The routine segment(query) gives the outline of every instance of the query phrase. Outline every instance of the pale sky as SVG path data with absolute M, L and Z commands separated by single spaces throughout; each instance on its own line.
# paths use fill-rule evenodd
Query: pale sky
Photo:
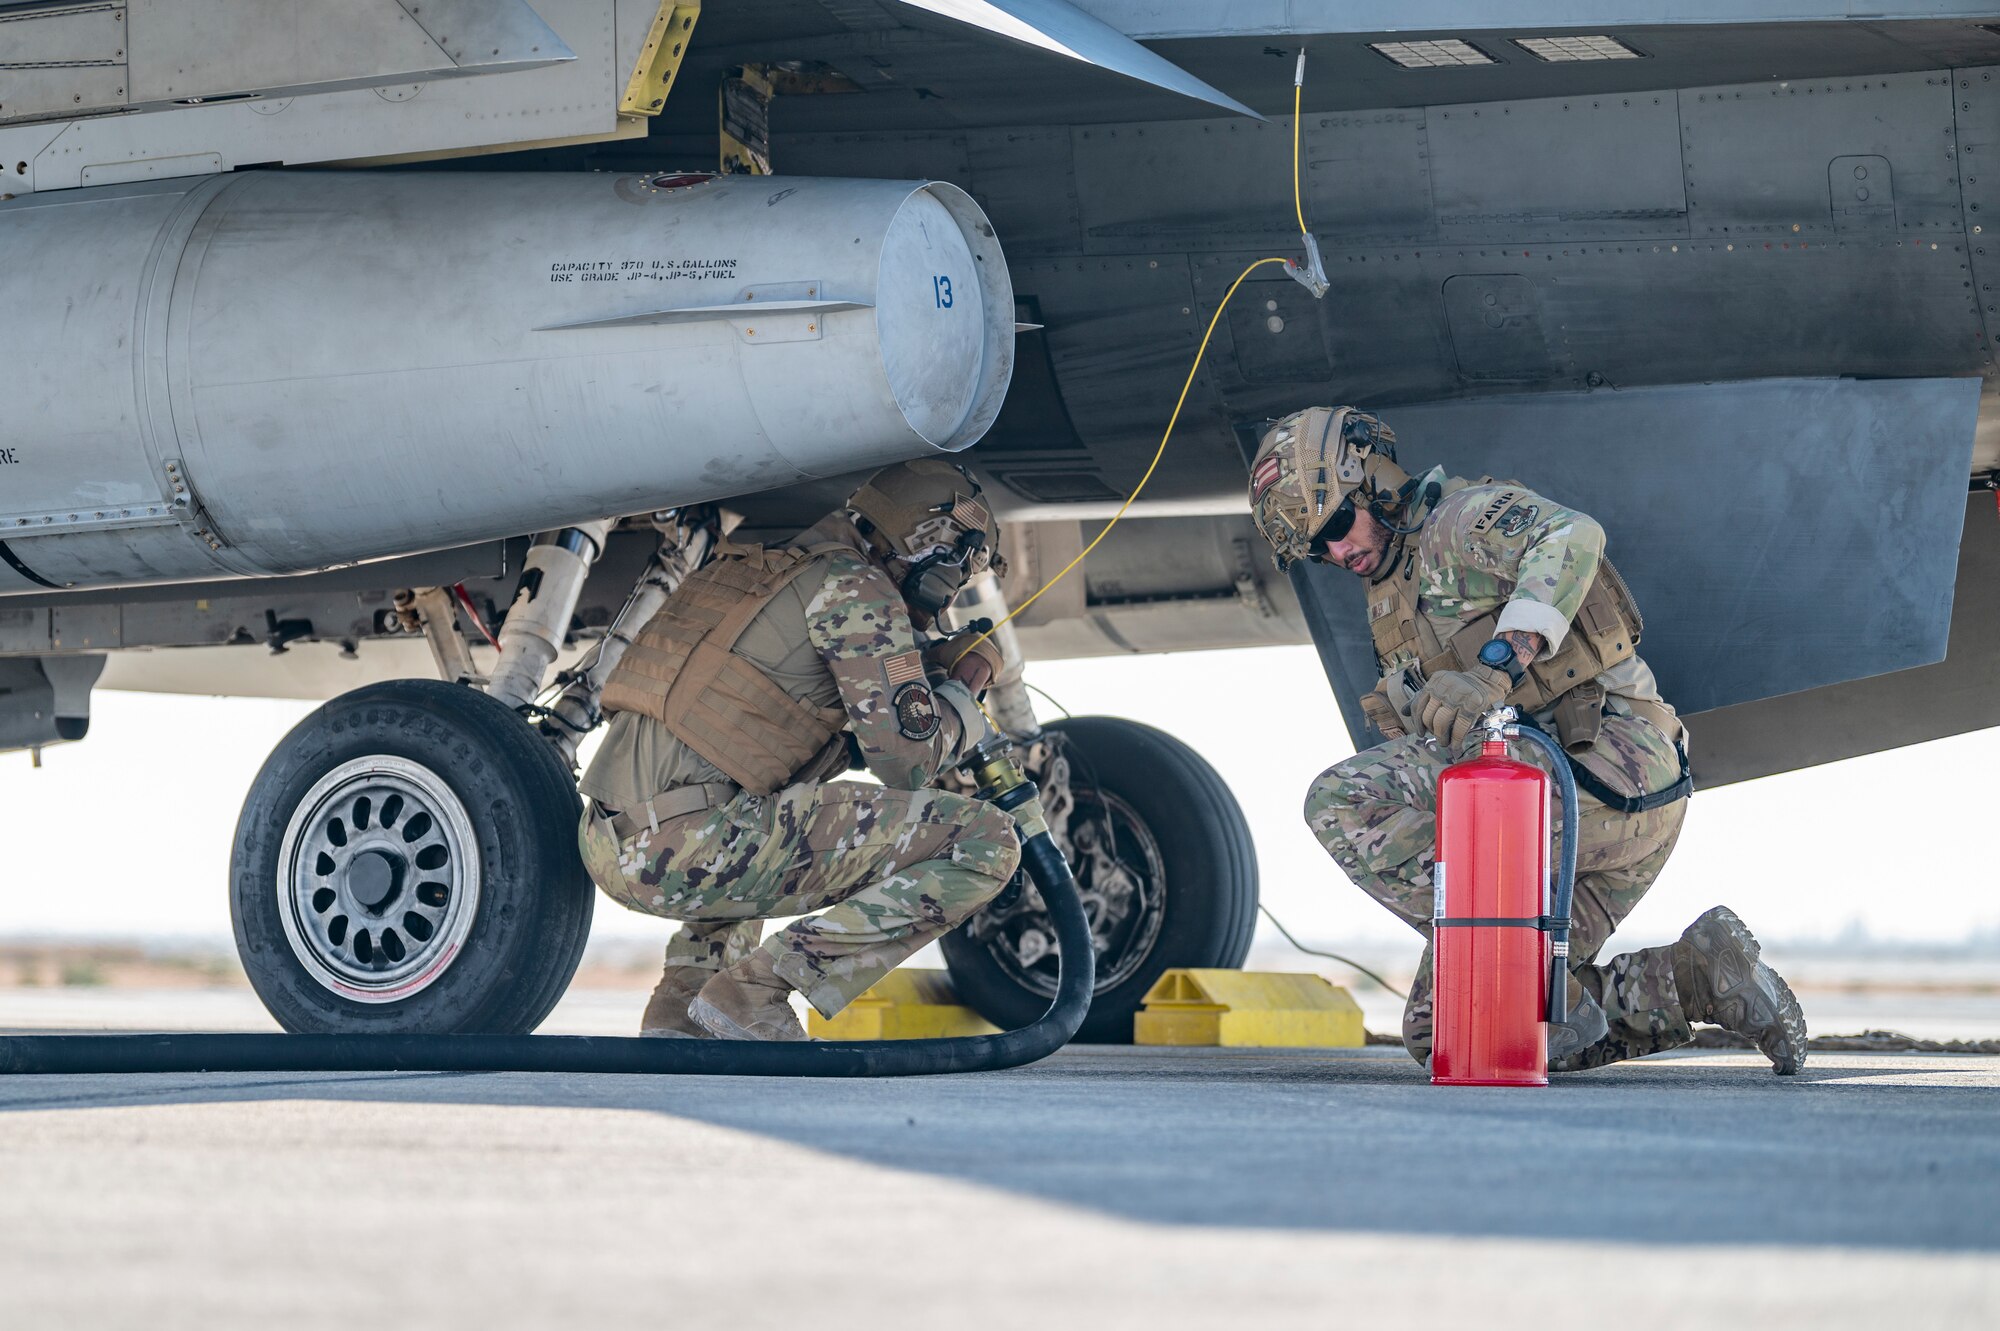
M 2000 871 L 1983 847 L 1994 817 L 1992 772 L 2000 769 L 2000 729 L 1987 731 L 1697 794 L 1674 860 L 1618 938 L 1627 947 L 1664 941 L 1711 904 L 1731 904 L 1766 940 L 1824 938 L 1857 924 L 1878 938 L 1947 943 L 2000 928 Z M 41 771 L 22 753 L 0 755 L 0 937 L 182 935 L 229 939 L 226 879 L 230 838 L 242 798 L 271 746 L 312 707 L 300 702 L 98 692 L 88 740 L 46 750 Z M 1299 936 L 1327 945 L 1415 938 L 1344 879 L 1302 825 L 1298 809 L 1310 778 L 1352 751 L 1312 649 L 1296 647 L 1049 663 L 1032 666 L 1029 678 L 1073 712 L 1126 715 L 1177 735 L 1213 763 L 1245 806 L 1259 849 L 1265 901 Z M 596 936 L 665 939 L 666 924 L 628 913 L 599 897 Z

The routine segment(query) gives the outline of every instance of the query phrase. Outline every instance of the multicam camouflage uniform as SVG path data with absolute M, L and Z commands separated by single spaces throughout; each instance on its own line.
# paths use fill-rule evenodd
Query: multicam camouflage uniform
M 1473 619 L 1499 608 L 1497 629 L 1539 632 L 1552 652 L 1560 646 L 1603 557 L 1604 533 L 1594 520 L 1519 487 L 1449 481 L 1436 469 L 1423 481 L 1440 483 L 1444 495 L 1399 552 L 1387 576 L 1416 578 L 1420 609 L 1443 639 Z M 1304 815 L 1315 834 L 1352 881 L 1427 938 L 1404 1018 L 1405 1047 L 1421 1062 L 1429 1058 L 1432 1026 L 1431 927 L 1437 776 L 1469 753 L 1449 753 L 1411 720 L 1408 706 L 1422 682 L 1408 677 L 1415 658 L 1380 661 L 1384 689 L 1410 733 L 1362 752 L 1319 775 L 1307 795 Z M 1670 855 L 1685 813 L 1685 798 L 1639 814 L 1624 814 L 1580 791 L 1577 877 L 1573 901 L 1572 976 L 1604 1009 L 1610 1026 L 1605 1037 L 1559 1064 L 1561 1071 L 1586 1068 L 1682 1045 L 1692 1038 L 1675 986 L 1669 948 L 1649 948 L 1595 965 L 1596 952 L 1649 888 Z M 1620 795 L 1639 796 L 1667 788 L 1680 777 L 1679 722 L 1661 700 L 1649 668 L 1635 656 L 1597 677 L 1607 694 L 1602 731 L 1582 764 Z M 1547 768 L 1538 748 L 1527 757 Z
M 964 723 L 921 679 L 903 679 L 919 648 L 895 584 L 860 552 L 851 527 L 831 520 L 798 538 L 802 547 L 835 540 L 856 548 L 827 552 L 796 581 L 802 595 L 774 600 L 752 623 L 768 642 L 811 645 L 805 671 L 787 675 L 785 659 L 758 660 L 803 701 L 844 706 L 848 728 L 868 769 L 883 783 L 800 781 L 768 795 L 740 793 L 718 807 L 669 818 L 620 840 L 599 808 L 629 808 L 665 785 L 646 772 L 675 771 L 690 782 L 723 779 L 647 717 L 625 712 L 615 717 L 606 750 L 637 734 L 654 742 L 654 757 L 633 774 L 602 753 L 580 785 L 588 799 L 579 836 L 584 862 L 601 890 L 632 910 L 687 922 L 668 945 L 665 965 L 717 969 L 735 964 L 759 946 L 763 919 L 819 911 L 762 942 L 780 976 L 831 1017 L 925 943 L 955 927 L 1003 888 L 1019 864 L 1020 844 L 1012 818 L 990 804 L 926 787 L 968 740 Z

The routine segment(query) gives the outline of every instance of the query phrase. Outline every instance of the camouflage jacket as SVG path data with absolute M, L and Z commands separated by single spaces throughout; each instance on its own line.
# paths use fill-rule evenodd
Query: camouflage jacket
M 1468 482 L 1455 478 L 1443 481 L 1444 493 L 1405 546 L 1404 561 L 1413 561 L 1420 609 L 1444 638 L 1464 623 L 1499 608 L 1497 631 L 1520 630 L 1539 634 L 1554 652 L 1562 643 L 1604 556 L 1605 536 L 1597 521 L 1516 485 Z M 1443 479 L 1439 468 L 1425 480 Z M 1385 670 L 1408 662 L 1382 663 Z
M 1448 639 L 1464 624 L 1498 609 L 1495 633 L 1516 630 L 1540 634 L 1552 652 L 1560 648 L 1604 557 L 1606 534 L 1594 519 L 1515 484 L 1464 481 L 1434 468 L 1422 481 L 1440 483 L 1443 494 L 1405 541 L 1387 576 L 1414 579 L 1419 611 L 1439 639 Z M 1606 714 L 1631 716 L 1637 710 L 1655 719 L 1665 713 L 1670 731 L 1680 727 L 1662 701 L 1653 673 L 1636 655 L 1596 677 L 1607 693 Z M 1414 731 L 1409 706 L 1424 682 L 1411 676 L 1413 652 L 1396 659 L 1380 661 L 1381 689 Z M 1645 750 L 1636 773 L 1650 789 L 1679 772 L 1669 733 L 1642 739 Z
M 899 590 L 880 567 L 863 553 L 850 524 L 830 519 L 797 538 L 800 545 L 834 538 L 852 549 L 827 554 L 818 587 L 807 600 L 805 634 L 838 687 L 851 731 L 867 769 L 888 787 L 916 790 L 931 785 L 980 735 L 970 694 L 957 684 L 934 685 L 927 679 L 920 643 Z
M 829 518 L 791 542 L 802 547 L 836 543 L 846 548 L 830 550 L 757 615 L 739 642 L 738 651 L 795 699 L 817 708 L 840 706 L 865 766 L 885 785 L 903 790 L 927 787 L 980 731 L 970 696 L 958 685 L 933 685 L 926 677 L 917 635 L 896 586 L 863 551 L 850 523 Z M 613 713 L 602 744 L 579 784 L 582 793 L 609 808 L 628 808 L 674 786 L 729 779 L 653 717 L 632 710 Z

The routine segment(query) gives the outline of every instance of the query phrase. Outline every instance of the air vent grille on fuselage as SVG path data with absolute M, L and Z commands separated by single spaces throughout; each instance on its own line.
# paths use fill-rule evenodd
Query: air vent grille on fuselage
M 1512 39 L 1514 44 L 1543 62 L 1559 63 L 1638 59 L 1645 58 L 1642 53 L 1609 35 L 1581 35 L 1575 36 L 1519 38 Z
M 1371 50 L 1405 69 L 1426 69 L 1491 65 L 1501 63 L 1479 48 L 1459 39 L 1369 43 Z

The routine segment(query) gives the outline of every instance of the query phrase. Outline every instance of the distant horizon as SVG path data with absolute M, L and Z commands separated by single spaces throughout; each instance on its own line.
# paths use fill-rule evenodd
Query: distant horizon
M 1980 928 L 1961 938 L 1930 942 L 1901 936 L 1877 936 L 1858 921 L 1851 920 L 1837 932 L 1823 935 L 1789 935 L 1759 930 L 1764 947 L 1820 957 L 1945 958 L 2000 959 L 2000 927 Z M 43 947 L 87 948 L 186 949 L 185 956 L 198 947 L 234 955 L 234 937 L 228 932 L 153 932 L 139 933 L 50 931 L 9 933 L 0 931 L 0 957 L 10 950 Z M 1414 962 L 1421 945 L 1413 933 L 1406 943 L 1388 938 L 1298 935 L 1308 946 L 1327 949 L 1346 948 L 1374 958 L 1384 953 L 1408 951 Z M 591 951 L 649 948 L 649 939 L 622 933 L 592 936 L 586 955 Z M 1254 947 L 1292 952 L 1311 961 L 1323 960 L 1294 948 L 1262 921 Z M 664 943 L 671 922 L 662 921 L 659 942 Z

